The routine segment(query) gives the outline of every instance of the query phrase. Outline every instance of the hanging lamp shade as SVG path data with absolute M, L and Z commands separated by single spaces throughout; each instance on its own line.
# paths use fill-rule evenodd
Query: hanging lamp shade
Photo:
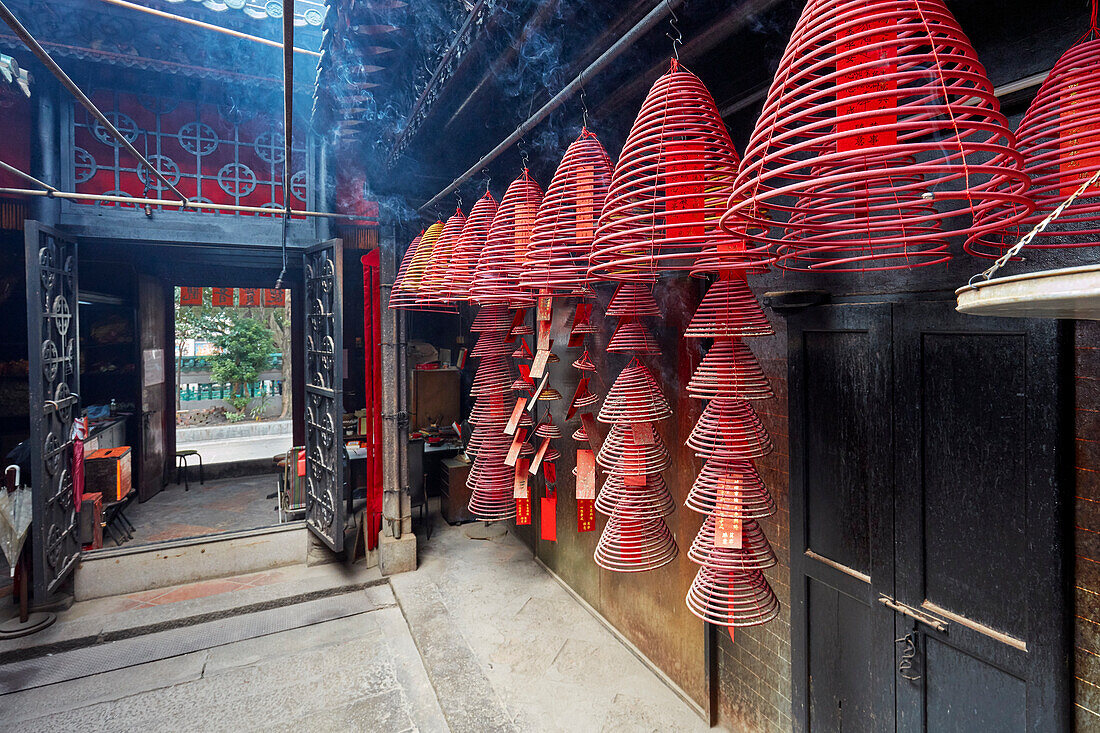
M 451 262 L 441 285 L 441 299 L 448 301 L 462 301 L 470 299 L 470 288 L 475 278 L 478 262 L 487 238 L 488 232 L 498 207 L 496 201 L 488 190 L 484 195 L 475 203 L 464 223 L 452 253 Z
M 809 0 L 792 35 L 745 153 L 722 225 L 745 237 L 750 247 L 768 246 L 781 259 L 777 265 L 794 269 L 855 270 L 907 267 L 944 262 L 948 235 L 964 235 L 971 241 L 987 232 L 1023 220 L 1033 205 L 1027 196 L 1028 177 L 990 83 L 968 39 L 941 0 Z
M 695 312 L 684 335 L 688 338 L 707 338 L 748 337 L 772 335 L 774 331 L 744 278 L 738 273 L 731 273 L 729 277 L 719 279 L 710 286 Z
M 434 247 L 424 275 L 420 284 L 420 302 L 427 305 L 448 303 L 451 299 L 445 297 L 443 285 L 453 264 L 453 257 L 466 222 L 466 218 L 460 207 L 456 207 L 455 213 L 447 219 Z
M 687 393 L 693 397 L 704 399 L 767 399 L 774 396 L 768 380 L 751 350 L 742 340 L 734 338 L 717 339 L 692 376 L 687 386 Z
M 650 283 L 664 273 L 691 270 L 698 255 L 717 241 L 734 239 L 718 225 L 738 169 L 738 157 L 710 93 L 700 79 L 672 59 L 670 70 L 653 84 L 635 120 L 615 168 L 593 246 L 591 273 L 592 278 Z
M 779 616 L 780 603 L 760 570 L 743 571 L 703 566 L 698 572 L 689 590 L 686 600 L 689 610 L 701 619 L 717 625 L 739 627 L 764 624 Z
M 1100 36 L 1094 3 L 1092 23 L 1089 31 L 1061 56 L 1042 85 L 1017 128 L 1018 148 L 1024 159 L 1024 170 L 1032 179 L 1030 195 L 1037 205 L 1037 209 L 1018 225 L 980 241 L 968 243 L 968 251 L 979 256 L 998 257 L 1054 210 L 1100 167 Z M 1100 245 L 1100 189 L 1093 185 L 1028 245 L 1028 249 L 1073 248 Z
M 564 295 L 587 295 L 587 273 L 596 224 L 605 200 L 612 171 L 610 158 L 594 133 L 584 128 L 577 139 L 568 147 L 547 190 L 540 206 L 527 253 L 528 267 L 520 280 L 523 286 L 535 292 Z
M 542 191 L 525 168 L 523 173 L 509 185 L 491 224 L 478 264 L 471 292 L 473 298 L 482 303 L 502 303 L 525 304 L 531 301 L 531 294 L 519 284 L 526 267 L 526 256 L 536 218 L 542 199 Z

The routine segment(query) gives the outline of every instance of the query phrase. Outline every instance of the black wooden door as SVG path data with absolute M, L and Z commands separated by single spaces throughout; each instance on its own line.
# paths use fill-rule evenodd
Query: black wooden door
M 899 731 L 1052 731 L 1068 729 L 1068 681 L 1065 591 L 1063 501 L 1056 469 L 1061 459 L 1059 420 L 1060 349 L 1056 322 L 962 316 L 941 303 L 895 305 L 893 323 L 896 389 L 897 461 L 895 475 L 896 601 L 940 621 L 925 622 L 897 613 L 898 654 L 912 657 L 897 679 Z
M 876 601 L 879 594 L 893 591 L 893 528 L 889 495 L 892 478 L 891 356 L 889 347 L 890 305 L 880 305 L 828 306 L 803 312 L 789 321 L 789 356 L 792 655 L 795 722 L 798 730 L 833 731 L 885 730 L 893 726 L 893 616 Z
M 342 382 L 343 378 L 342 311 L 342 246 L 338 238 L 308 248 L 304 254 L 306 324 L 305 353 L 306 378 L 304 403 L 307 501 L 307 525 L 331 550 L 343 551 L 346 510 L 344 499 L 344 469 L 345 451 L 342 426 L 343 412 Z
M 1060 344 L 1054 323 L 962 317 L 946 302 L 836 305 L 805 310 L 789 319 L 793 707 L 798 730 L 1011 731 L 1064 729 L 1066 723 L 1068 687 L 1062 491 L 1058 485 Z
M 72 427 L 74 418 L 79 417 L 79 347 L 77 269 L 77 248 L 75 243 L 49 228 L 29 220 L 25 227 L 25 240 L 29 358 L 31 473 L 33 508 L 31 532 L 34 600 L 40 604 L 60 585 L 74 568 L 80 552 L 76 523 L 72 466 Z

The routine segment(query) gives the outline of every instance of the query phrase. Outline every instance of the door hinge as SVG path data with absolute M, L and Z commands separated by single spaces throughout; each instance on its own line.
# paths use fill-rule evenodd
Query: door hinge
M 879 596 L 878 601 L 885 606 L 895 611 L 911 618 L 940 632 L 947 632 L 948 628 L 948 623 L 941 619 L 931 615 L 921 610 L 900 602 L 893 598 L 884 594 Z

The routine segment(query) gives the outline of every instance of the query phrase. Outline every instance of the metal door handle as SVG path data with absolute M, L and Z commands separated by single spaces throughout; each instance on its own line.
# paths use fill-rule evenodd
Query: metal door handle
M 948 629 L 948 623 L 940 618 L 931 615 L 921 610 L 900 602 L 889 596 L 881 594 L 877 600 L 885 606 L 918 622 L 926 625 L 940 632 L 946 633 Z

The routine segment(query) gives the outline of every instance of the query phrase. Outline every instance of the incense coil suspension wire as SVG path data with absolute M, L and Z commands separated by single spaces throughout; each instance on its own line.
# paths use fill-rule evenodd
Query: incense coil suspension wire
M 441 298 L 446 301 L 463 301 L 472 299 L 470 291 L 474 280 L 479 259 L 487 238 L 490 226 L 498 208 L 497 202 L 487 190 L 484 195 L 475 203 L 466 219 L 452 254 L 451 264 L 441 285 Z
M 595 238 L 589 274 L 595 279 L 652 283 L 663 274 L 691 270 L 699 254 L 717 243 L 727 242 L 734 247 L 735 237 L 718 226 L 738 171 L 739 160 L 713 99 L 701 80 L 673 59 L 669 71 L 658 79 L 651 88 L 633 124 L 615 169 Z M 746 259 L 757 253 L 745 252 Z
M 1049 215 L 1100 167 L 1100 46 L 1100 31 L 1095 0 L 1089 30 L 1061 56 L 1040 88 L 1016 130 L 1018 148 L 1024 159 L 1024 169 L 1031 179 L 1030 195 L 1037 205 L 1035 211 L 1017 225 L 968 243 L 966 251 L 978 256 L 996 258 Z M 1100 245 L 1100 190 L 1094 185 L 1064 211 L 1057 221 L 1039 234 L 1027 247 L 1037 249 L 1075 248 Z
M 479 259 L 471 293 L 472 298 L 481 303 L 509 303 L 513 306 L 531 303 L 531 294 L 519 284 L 526 267 L 526 255 L 538 210 L 542 200 L 542 191 L 525 168 L 521 175 L 510 184 L 495 214 Z
M 453 264 L 455 250 L 461 237 L 462 231 L 466 222 L 466 218 L 460 207 L 456 207 L 455 213 L 447 219 L 434 247 L 423 278 L 420 284 L 419 305 L 445 304 L 454 300 L 444 297 L 443 285 Z
M 612 171 L 610 158 L 594 133 L 583 127 L 579 136 L 567 149 L 544 196 L 535 222 L 526 256 L 528 267 L 521 278 L 521 284 L 536 293 L 590 297 L 587 272 L 596 225 L 606 197 Z
M 1027 195 L 1028 177 L 991 85 L 968 39 L 941 0 L 809 0 L 792 34 L 744 156 L 722 225 L 746 239 L 750 248 L 769 247 L 789 269 L 855 270 L 921 266 L 946 260 L 945 237 L 956 234 L 973 241 L 991 230 L 1020 223 L 1034 207 Z

